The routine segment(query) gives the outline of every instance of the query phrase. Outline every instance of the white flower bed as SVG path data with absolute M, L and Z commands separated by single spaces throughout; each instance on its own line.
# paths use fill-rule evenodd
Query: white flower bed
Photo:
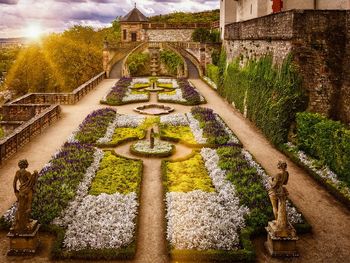
M 171 94 L 161 93 L 158 94 L 158 99 L 160 100 L 164 100 L 178 102 L 185 102 L 187 101 L 183 98 L 183 94 L 181 89 L 176 89 L 175 92 L 175 94 Z
M 335 173 L 327 166 L 326 165 L 321 168 L 317 168 L 317 163 L 318 161 L 309 156 L 304 152 L 296 149 L 298 147 L 289 142 L 285 145 L 289 148 L 294 151 L 298 150 L 297 151 L 297 156 L 300 161 L 318 175 L 332 184 L 339 189 L 342 189 L 346 194 L 350 196 L 350 189 L 343 184 L 338 178 L 338 175 Z
M 133 94 L 129 88 L 125 95 L 122 99 L 123 102 L 132 102 L 145 101 L 149 100 L 149 95 L 145 93 L 146 94 Z
M 98 196 L 88 196 L 81 202 L 75 215 L 68 227 L 65 235 L 64 244 L 65 247 L 70 250 L 79 250 L 87 248 L 97 249 L 110 248 L 118 248 L 129 245 L 134 240 L 135 230 L 135 221 L 137 214 L 138 203 L 137 200 L 137 195 L 133 193 L 126 195 L 117 193 L 112 195 L 102 194 Z
M 132 86 L 135 84 L 149 84 L 149 79 L 147 78 L 133 78 L 130 84 Z
M 168 153 L 172 151 L 173 147 L 173 146 L 171 143 L 163 141 L 155 140 L 154 144 L 154 148 L 150 148 L 150 142 L 148 141 L 139 141 L 132 145 L 133 149 L 140 153 L 151 154 L 157 154 Z
M 203 76 L 203 78 L 213 89 L 217 90 L 217 85 L 209 78 L 205 76 Z
M 188 119 L 189 123 L 189 125 L 197 143 L 201 144 L 205 144 L 207 141 L 207 139 L 203 137 L 203 130 L 204 129 L 200 128 L 200 124 L 198 120 L 193 117 L 192 113 L 187 113 L 186 115 Z
M 174 114 L 161 116 L 160 119 L 160 123 L 166 124 L 174 126 L 189 126 L 189 122 L 185 114 L 181 113 L 176 113 Z
M 226 132 L 229 136 L 230 138 L 228 142 L 228 143 L 232 143 L 239 144 L 240 142 L 238 138 L 236 137 L 232 131 L 226 124 L 219 116 L 220 115 L 216 114 L 215 115 L 216 120 L 220 123 Z
M 195 249 L 199 250 L 214 249 L 232 250 L 237 248 L 239 244 L 239 229 L 244 228 L 244 215 L 249 212 L 248 208 L 239 205 L 239 200 L 235 193 L 235 189 L 225 178 L 225 172 L 218 168 L 217 164 L 219 160 L 215 150 L 206 148 L 201 150 L 201 154 L 205 162 L 205 165 L 216 189 L 217 193 L 210 193 L 197 190 L 187 193 L 170 192 L 166 194 L 168 227 L 167 232 L 167 238 L 176 249 Z
M 264 169 L 257 163 L 254 160 L 252 156 L 249 152 L 244 149 L 242 149 L 241 153 L 250 166 L 253 167 L 257 170 L 257 173 L 260 177 L 264 186 L 267 191 L 270 189 L 270 184 L 269 177 L 266 173 Z M 297 223 L 301 223 L 303 222 L 301 214 L 297 212 L 297 210 L 289 203 L 291 202 L 287 202 L 287 208 L 286 206 L 289 221 L 293 224 Z
M 116 127 L 126 127 L 135 128 L 142 124 L 144 122 L 146 118 L 145 116 L 137 115 L 119 115 L 119 118 L 118 116 Z
M 104 152 L 100 149 L 96 149 L 94 155 L 94 159 L 90 167 L 86 171 L 83 179 L 80 183 L 77 188 L 76 195 L 73 201 L 70 202 L 67 207 L 62 213 L 60 217 L 54 219 L 53 223 L 57 225 L 63 226 L 67 226 L 71 223 L 83 200 L 87 195 L 92 181 L 96 174 L 100 166 L 100 162 L 104 156 Z

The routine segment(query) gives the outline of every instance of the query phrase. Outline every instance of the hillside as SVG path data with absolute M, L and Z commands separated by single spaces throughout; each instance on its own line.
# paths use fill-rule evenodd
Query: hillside
M 218 9 L 214 10 L 206 11 L 194 13 L 176 12 L 164 15 L 158 15 L 150 17 L 150 22 L 171 23 L 184 23 L 207 22 L 211 22 L 218 21 L 220 18 L 220 11 L 221 10 Z

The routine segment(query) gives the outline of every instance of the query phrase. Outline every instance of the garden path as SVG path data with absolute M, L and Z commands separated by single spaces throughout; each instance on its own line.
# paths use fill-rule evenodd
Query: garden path
M 301 257 L 290 261 L 295 262 L 347 262 L 350 257 L 350 212 L 346 209 L 312 179 L 301 169 L 289 160 L 287 160 L 291 176 L 288 188 L 291 199 L 302 212 L 313 227 L 313 234 L 303 235 L 298 244 Z M 0 168 L 0 213 L 4 212 L 14 201 L 14 196 L 12 192 L 12 180 L 17 167 L 17 160 L 24 158 L 28 158 L 30 165 L 30 170 L 39 169 L 49 160 L 51 156 L 67 138 L 72 131 L 78 126 L 88 113 L 97 108 L 102 107 L 99 103 L 100 98 L 107 92 L 109 88 L 116 80 L 110 79 L 103 82 L 76 105 L 68 106 L 63 106 L 62 118 L 55 124 L 24 147 Z M 166 249 L 164 234 L 164 226 L 161 222 L 164 218 L 163 192 L 161 182 L 159 160 L 147 159 L 145 163 L 144 181 L 142 186 L 140 226 L 138 238 L 138 248 L 136 258 L 133 262 L 167 262 Z M 251 152 L 262 166 L 271 174 L 277 172 L 276 165 L 278 160 L 287 158 L 273 147 L 257 129 L 239 113 L 236 111 L 201 80 L 191 80 L 208 101 L 207 106 L 214 109 L 221 116 L 242 142 L 245 148 Z M 5 232 L 0 232 L 0 262 L 48 262 L 47 255 L 47 250 L 50 245 L 50 237 L 44 235 L 45 249 L 36 258 L 28 258 L 8 259 L 5 255 L 5 247 L 8 241 Z M 259 238 L 254 241 L 258 250 L 258 262 L 280 262 L 282 261 L 267 257 L 263 249 L 263 238 Z M 139 104 L 134 104 L 117 107 L 119 113 L 134 114 L 133 109 Z M 170 104 L 179 112 L 188 112 L 190 107 L 174 104 Z M 128 148 L 119 147 L 117 152 L 121 153 Z

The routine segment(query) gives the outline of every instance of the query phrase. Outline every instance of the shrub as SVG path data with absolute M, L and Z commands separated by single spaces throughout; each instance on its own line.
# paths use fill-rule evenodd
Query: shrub
M 292 123 L 295 119 L 296 112 L 304 110 L 306 106 L 306 101 L 301 86 L 301 81 L 294 68 L 292 62 L 292 57 L 288 56 L 280 67 L 273 65 L 272 57 L 268 55 L 257 60 L 249 60 L 246 65 L 241 68 L 239 65 L 239 59 L 237 59 L 230 64 L 227 69 L 224 82 L 222 86 L 219 85 L 218 92 L 231 103 L 233 102 L 242 113 L 246 113 L 248 118 L 255 123 L 272 143 L 279 145 L 287 141 L 289 129 Z M 221 65 L 219 70 L 223 70 L 223 65 Z
M 177 71 L 178 67 L 183 67 L 184 64 L 182 58 L 176 53 L 172 51 L 168 50 L 164 50 L 160 52 L 160 60 L 165 66 L 167 70 L 170 75 L 177 75 Z
M 299 148 L 314 157 L 320 160 L 324 164 L 329 166 L 332 170 L 338 174 L 339 179 L 345 182 L 350 187 L 350 130 L 345 127 L 344 125 L 339 122 L 328 119 L 317 113 L 302 112 L 297 114 L 297 144 Z
M 219 67 L 212 64 L 208 64 L 207 66 L 207 70 L 206 73 L 207 77 L 211 79 L 218 87 L 219 84 L 219 78 L 220 80 L 219 73 Z
M 149 73 L 148 67 L 150 62 L 150 55 L 149 53 L 135 52 L 137 53 L 133 53 L 128 57 L 127 62 L 128 67 L 129 71 L 132 76 L 144 75 L 148 75 L 146 74 Z

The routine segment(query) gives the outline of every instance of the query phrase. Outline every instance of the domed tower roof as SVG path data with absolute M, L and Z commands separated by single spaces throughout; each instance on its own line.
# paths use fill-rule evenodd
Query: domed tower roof
M 135 8 L 131 10 L 128 14 L 121 18 L 121 22 L 144 22 L 148 21 L 148 18 L 137 9 L 135 4 Z

